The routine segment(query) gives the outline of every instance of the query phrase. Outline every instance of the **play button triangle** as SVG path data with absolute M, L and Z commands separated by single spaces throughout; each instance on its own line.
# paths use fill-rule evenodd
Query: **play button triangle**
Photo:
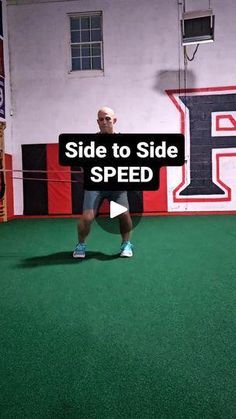
M 129 210 L 125 207 L 113 201 L 110 201 L 110 218 L 114 218 L 122 214 L 127 211 Z

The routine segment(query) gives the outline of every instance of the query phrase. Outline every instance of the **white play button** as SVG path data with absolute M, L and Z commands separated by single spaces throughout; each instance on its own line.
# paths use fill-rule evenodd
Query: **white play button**
M 110 218 L 113 218 L 118 216 L 123 213 L 127 211 L 127 208 L 113 201 L 110 201 Z

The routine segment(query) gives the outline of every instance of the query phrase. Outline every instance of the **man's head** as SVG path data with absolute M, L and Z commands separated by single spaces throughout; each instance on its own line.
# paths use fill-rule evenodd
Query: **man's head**
M 102 107 L 98 112 L 98 118 L 97 120 L 100 130 L 101 133 L 109 134 L 113 134 L 114 132 L 114 124 L 116 123 L 117 119 L 114 112 L 111 108 L 107 107 Z

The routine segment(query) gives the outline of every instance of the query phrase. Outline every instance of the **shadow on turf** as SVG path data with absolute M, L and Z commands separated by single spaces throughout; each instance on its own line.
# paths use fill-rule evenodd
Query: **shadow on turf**
M 69 264 L 73 264 L 78 263 L 85 262 L 91 259 L 95 259 L 101 261 L 106 261 L 115 259 L 119 258 L 119 254 L 108 255 L 104 253 L 95 251 L 90 251 L 86 252 L 86 258 L 82 259 L 76 259 L 72 257 L 72 251 L 68 252 L 60 252 L 47 255 L 28 258 L 21 261 L 20 267 L 25 268 L 35 267 L 43 265 Z

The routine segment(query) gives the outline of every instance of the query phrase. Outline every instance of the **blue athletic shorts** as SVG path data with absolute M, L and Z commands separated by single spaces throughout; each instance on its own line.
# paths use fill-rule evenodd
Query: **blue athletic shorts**
M 89 191 L 85 190 L 84 197 L 83 208 L 83 212 L 84 210 L 93 209 L 96 213 L 101 203 L 106 198 L 109 202 L 112 201 L 124 206 L 128 209 L 129 209 L 129 204 L 128 200 L 127 191 Z

